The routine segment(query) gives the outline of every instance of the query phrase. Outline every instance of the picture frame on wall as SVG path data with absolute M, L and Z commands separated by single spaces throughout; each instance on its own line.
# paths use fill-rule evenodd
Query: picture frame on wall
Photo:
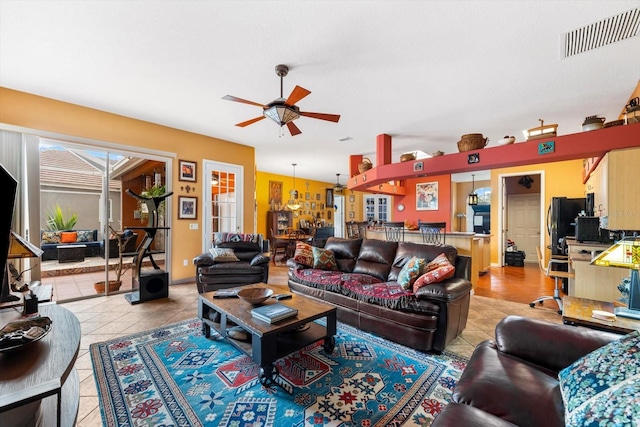
M 279 181 L 269 181 L 269 204 L 282 204 L 282 191 L 283 183 Z
M 350 195 L 349 198 L 349 202 L 355 202 L 355 197 L 354 195 Z
M 423 183 L 416 184 L 416 210 L 438 210 L 438 182 L 429 182 Z
M 197 182 L 197 176 L 196 171 L 197 163 L 192 161 L 183 160 L 179 160 L 179 180 L 184 181 Z
M 179 196 L 178 201 L 178 210 L 179 208 L 178 217 L 180 219 L 197 219 L 197 197 L 193 197 Z

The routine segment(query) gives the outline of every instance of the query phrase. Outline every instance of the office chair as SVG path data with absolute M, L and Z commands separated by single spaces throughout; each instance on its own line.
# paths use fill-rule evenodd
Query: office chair
M 538 303 L 542 305 L 545 300 L 555 300 L 559 306 L 558 314 L 562 314 L 563 310 L 563 306 L 562 299 L 560 295 L 561 283 L 560 279 L 569 278 L 575 278 L 574 273 L 563 271 L 558 271 L 552 270 L 552 264 L 567 264 L 569 263 L 568 259 L 561 259 L 551 258 L 546 266 L 545 266 L 542 253 L 540 247 L 536 247 L 537 256 L 540 269 L 546 276 L 554 279 L 555 285 L 553 296 L 543 296 L 538 298 L 530 303 L 530 307 L 535 307 L 536 303 Z

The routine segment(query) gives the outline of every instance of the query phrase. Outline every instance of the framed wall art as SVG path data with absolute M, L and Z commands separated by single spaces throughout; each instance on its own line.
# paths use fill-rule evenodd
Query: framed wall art
M 422 183 L 416 184 L 416 210 L 438 210 L 438 182 L 430 182 L 426 183 Z
M 179 196 L 178 201 L 178 206 L 179 210 L 178 219 L 197 219 L 197 197 L 191 197 Z
M 269 204 L 282 204 L 282 189 L 283 183 L 279 181 L 269 181 Z
M 196 169 L 197 163 L 192 161 L 179 160 L 179 181 L 187 181 L 196 182 Z

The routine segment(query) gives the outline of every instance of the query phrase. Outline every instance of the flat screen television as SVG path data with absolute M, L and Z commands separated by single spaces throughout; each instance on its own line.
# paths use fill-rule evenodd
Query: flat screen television
M 0 208 L 0 268 L 2 284 L 0 298 L 0 302 L 4 302 L 17 300 L 18 298 L 10 294 L 7 267 L 7 260 L 10 243 L 10 236 L 18 184 L 17 180 L 10 174 L 2 164 L 0 164 L 0 193 L 1 197 Z

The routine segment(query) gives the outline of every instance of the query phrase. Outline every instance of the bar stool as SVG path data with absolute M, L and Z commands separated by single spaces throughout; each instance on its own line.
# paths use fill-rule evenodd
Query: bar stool
M 384 222 L 383 225 L 385 232 L 385 237 L 387 241 L 396 241 L 394 242 L 404 241 L 404 222 Z

